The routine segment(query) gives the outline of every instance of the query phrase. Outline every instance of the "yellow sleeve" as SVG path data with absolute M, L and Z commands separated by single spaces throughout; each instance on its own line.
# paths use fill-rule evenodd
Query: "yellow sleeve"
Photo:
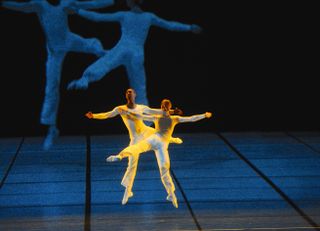
M 178 116 L 178 119 L 179 123 L 191 122 L 195 122 L 205 118 L 205 114 L 197 114 L 199 115 L 187 116 Z
M 111 118 L 116 116 L 119 115 L 118 107 L 116 107 L 111 111 L 99 113 L 93 113 L 93 119 L 97 119 L 101 120 Z

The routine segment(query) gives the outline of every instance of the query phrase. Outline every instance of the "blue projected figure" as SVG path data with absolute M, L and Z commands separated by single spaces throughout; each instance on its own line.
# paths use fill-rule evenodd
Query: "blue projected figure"
M 68 23 L 68 14 L 72 13 L 72 9 L 75 7 L 79 9 L 96 9 L 106 7 L 114 4 L 114 0 L 100 0 L 88 1 L 66 0 L 61 0 L 60 5 L 53 5 L 45 0 L 30 0 L 32 1 L 22 3 L 5 1 L 1 4 L 7 8 L 13 10 L 21 11 L 27 13 L 36 13 L 40 22 L 46 38 L 47 55 L 46 70 L 46 80 L 45 95 L 42 109 L 40 123 L 49 126 L 48 132 L 43 145 L 44 150 L 48 150 L 52 145 L 59 132 L 56 125 L 60 94 L 59 92 L 62 64 L 67 53 L 71 51 L 76 52 L 90 53 L 99 56 L 105 55 L 104 48 L 98 39 L 94 38 L 83 38 L 78 35 L 71 32 Z
M 116 46 L 106 52 L 104 56 L 101 57 L 86 69 L 82 77 L 69 83 L 68 89 L 87 89 L 89 84 L 89 83 L 100 80 L 108 74 L 112 70 L 123 64 L 126 69 L 129 81 L 130 87 L 136 90 L 137 94 L 137 103 L 147 105 L 149 106 L 146 91 L 146 80 L 144 64 L 144 44 L 151 26 L 156 26 L 173 31 L 191 31 L 195 33 L 201 32 L 201 28 L 195 24 L 190 25 L 184 24 L 178 22 L 168 21 L 160 18 L 152 13 L 142 11 L 138 4 L 143 2 L 140 0 L 127 0 L 127 4 L 131 11 L 122 11 L 114 13 L 99 13 L 87 11 L 79 9 L 74 9 L 74 11 L 84 18 L 98 22 L 104 22 L 115 21 L 120 23 L 122 36 Z

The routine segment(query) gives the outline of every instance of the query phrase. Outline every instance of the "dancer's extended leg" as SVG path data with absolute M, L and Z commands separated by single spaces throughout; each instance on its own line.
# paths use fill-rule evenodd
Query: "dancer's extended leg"
M 130 63 L 126 66 L 127 68 L 127 72 L 130 86 L 135 90 L 137 94 L 136 101 L 138 104 L 149 105 L 148 98 L 147 98 L 146 77 L 144 63 L 144 56 L 142 55 L 134 55 Z
M 136 144 L 132 145 L 129 146 L 122 150 L 119 154 L 115 155 L 111 155 L 105 159 L 107 160 L 105 161 L 110 162 L 121 161 L 122 159 L 127 157 L 139 155 L 141 153 L 151 150 L 151 146 L 148 141 L 149 140 L 143 140 Z
M 121 65 L 121 55 L 110 51 L 110 52 L 105 53 L 107 54 L 101 57 L 87 68 L 84 72 L 83 76 L 80 79 L 70 82 L 68 86 L 68 89 L 87 89 L 89 84 L 89 83 L 101 80 L 104 77 L 113 69 Z
M 170 160 L 167 148 L 163 147 L 158 150 L 154 151 L 156 152 L 156 154 L 158 165 L 160 172 L 161 180 L 168 194 L 167 199 L 167 200 L 172 201 L 173 206 L 177 208 L 178 208 L 177 198 L 176 197 L 174 191 L 175 193 L 175 188 L 170 172 Z
M 139 157 L 139 155 L 128 156 L 128 166 L 125 173 L 121 183 L 126 189 L 123 197 L 122 204 L 126 204 L 129 198 L 133 196 L 132 190 L 134 179 L 136 175 L 137 168 Z
M 80 36 L 75 34 L 71 34 L 70 37 L 72 42 L 70 51 L 86 53 L 90 54 L 94 54 L 99 57 L 104 56 L 106 53 L 101 42 L 96 38 L 86 38 L 80 37 Z
M 45 125 L 49 125 L 47 135 L 43 144 L 43 148 L 46 150 L 50 149 L 56 137 L 58 136 L 59 132 L 56 126 L 58 110 L 59 105 L 60 93 L 60 87 L 61 71 L 65 54 L 64 52 L 58 53 L 53 53 L 48 49 L 48 57 L 46 65 L 46 79 L 45 96 L 42 108 L 41 117 L 41 123 Z

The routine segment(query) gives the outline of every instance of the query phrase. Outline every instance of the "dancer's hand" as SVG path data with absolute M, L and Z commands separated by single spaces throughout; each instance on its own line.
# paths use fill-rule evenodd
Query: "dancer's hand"
M 212 117 L 212 113 L 210 112 L 206 112 L 205 115 L 206 118 L 208 118 Z
M 85 116 L 90 119 L 94 118 L 93 117 L 93 113 L 90 111 L 86 113 Z
M 203 30 L 201 27 L 195 24 L 192 24 L 191 27 L 191 31 L 196 34 L 200 34 Z
M 170 109 L 170 114 L 181 115 L 179 116 L 183 115 L 183 111 L 180 109 L 176 107 L 175 109 L 171 110 Z

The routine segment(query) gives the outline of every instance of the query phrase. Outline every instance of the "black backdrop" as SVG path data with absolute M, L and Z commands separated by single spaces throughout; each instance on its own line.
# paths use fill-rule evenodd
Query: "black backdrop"
M 265 130 L 269 131 L 288 130 L 315 130 L 319 129 L 318 96 L 319 88 L 315 81 L 319 76 L 319 42 L 316 6 L 312 2 L 276 1 L 232 1 L 146 0 L 143 6 L 144 10 L 153 12 L 165 19 L 198 24 L 205 30 L 199 35 L 186 32 L 173 32 L 158 28 L 152 27 L 145 45 L 145 65 L 147 76 L 148 97 L 152 107 L 158 107 L 162 98 L 170 98 L 175 106 L 182 108 L 186 115 L 211 111 L 215 114 L 211 120 L 201 121 L 195 124 L 184 124 L 177 127 L 176 132 L 221 131 L 244 131 Z M 0 126 L 1 136 L 44 135 L 45 127 L 39 124 L 39 120 L 44 91 L 46 54 L 44 37 L 36 15 L 19 13 L 1 8 L 0 20 L 1 36 L 0 50 L 1 64 L 1 117 Z M 89 130 L 91 133 L 102 134 L 127 132 L 119 117 L 102 121 L 89 121 L 82 115 L 87 111 L 99 112 L 110 110 L 115 106 L 125 103 L 124 93 L 128 85 L 125 69 L 121 67 L 114 70 L 101 81 L 91 84 L 87 91 L 67 91 L 66 87 L 69 81 L 79 78 L 86 67 L 96 59 L 92 54 L 68 53 L 63 66 L 61 88 L 61 100 L 58 119 L 58 125 L 62 134 L 82 134 Z M 120 26 L 116 23 L 94 23 L 73 14 L 70 18 L 70 30 L 85 37 L 98 37 L 106 49 L 112 48 L 116 43 L 120 35 Z M 120 4 L 99 11 L 112 12 L 126 8 Z

